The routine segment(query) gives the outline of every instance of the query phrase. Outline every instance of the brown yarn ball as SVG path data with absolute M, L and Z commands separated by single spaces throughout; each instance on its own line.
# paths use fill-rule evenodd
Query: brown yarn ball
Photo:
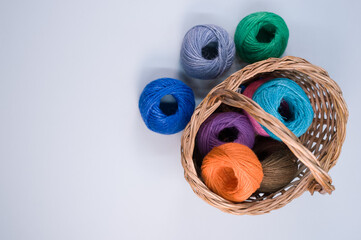
M 296 176 L 298 169 L 297 159 L 292 152 L 288 151 L 279 151 L 273 153 L 263 161 L 261 162 L 264 174 L 264 178 L 258 191 L 270 193 L 275 192 L 290 183 Z
M 258 137 L 256 140 L 255 146 L 253 149 L 256 154 L 261 162 L 264 174 L 264 176 L 259 189 L 258 188 L 258 192 L 262 192 L 269 193 L 275 192 L 282 188 L 291 182 L 296 176 L 298 169 L 297 158 L 288 148 L 284 143 L 274 140 L 268 137 Z
M 252 149 L 255 153 L 260 161 L 262 161 L 270 155 L 275 152 L 280 151 L 287 150 L 288 148 L 284 143 L 273 139 L 270 137 L 266 137 L 258 135 L 255 139 L 254 147 Z

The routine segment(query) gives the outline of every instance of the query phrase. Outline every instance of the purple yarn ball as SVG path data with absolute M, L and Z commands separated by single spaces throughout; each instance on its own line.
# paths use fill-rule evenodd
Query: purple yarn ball
M 239 143 L 247 146 L 252 149 L 255 139 L 255 133 L 253 128 L 247 116 L 239 113 L 233 112 L 222 112 L 213 114 L 207 119 L 203 123 L 200 128 L 197 135 L 197 144 L 200 154 L 204 156 L 208 154 L 214 147 L 230 142 Z

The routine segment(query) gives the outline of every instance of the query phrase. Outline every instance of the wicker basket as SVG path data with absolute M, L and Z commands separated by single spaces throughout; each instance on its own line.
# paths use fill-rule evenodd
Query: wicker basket
M 301 58 L 287 56 L 283 58 L 272 58 L 249 65 L 232 75 L 214 88 L 210 92 L 196 109 L 182 136 L 181 149 L 181 157 L 186 179 L 196 194 L 210 204 L 225 212 L 240 215 L 247 214 L 252 215 L 263 214 L 282 207 L 307 190 L 312 194 L 316 191 L 329 194 L 335 189 L 328 171 L 335 165 L 345 138 L 346 125 L 348 117 L 348 111 L 339 86 L 330 78 L 326 71 L 319 67 L 313 65 Z M 214 193 L 203 183 L 200 173 L 200 167 L 202 159 L 198 156 L 195 144 L 195 139 L 200 125 L 214 112 L 219 110 L 222 106 L 239 108 L 245 110 L 259 122 L 270 130 L 281 139 L 298 158 L 299 170 L 297 177 L 289 184 L 282 189 L 272 194 L 260 193 L 255 193 L 246 201 L 239 203 L 229 201 Z M 248 83 L 260 77 L 278 77 L 285 77 L 293 80 L 301 86 L 309 97 L 314 110 L 315 116 L 312 124 L 304 135 L 298 138 L 277 119 L 263 110 L 259 105 L 250 99 L 236 92 L 241 84 Z

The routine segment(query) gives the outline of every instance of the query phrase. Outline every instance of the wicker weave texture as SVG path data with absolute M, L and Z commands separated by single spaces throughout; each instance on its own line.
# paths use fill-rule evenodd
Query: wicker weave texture
M 196 109 L 189 123 L 183 133 L 181 143 L 181 159 L 186 179 L 196 194 L 210 204 L 225 212 L 240 215 L 247 214 L 252 215 L 263 214 L 282 207 L 308 190 L 313 194 L 316 191 L 323 193 L 330 193 L 335 189 L 328 172 L 335 164 L 340 154 L 342 145 L 345 139 L 348 111 L 339 86 L 332 80 L 324 69 L 313 65 L 301 58 L 287 56 L 283 58 L 272 58 L 249 65 L 232 75 L 214 88 L 209 93 Z M 201 124 L 214 112 L 219 109 L 220 105 L 245 110 L 259 122 L 270 130 L 281 139 L 298 158 L 299 170 L 297 177 L 289 184 L 282 189 L 272 194 L 257 192 L 247 200 L 241 203 L 231 202 L 210 191 L 203 182 L 199 173 L 200 161 L 195 153 L 195 141 L 197 132 Z M 240 85 L 266 76 L 277 77 L 283 77 L 291 79 L 298 83 L 304 90 L 310 99 L 315 114 L 313 122 L 305 134 L 298 138 L 277 119 L 263 110 L 256 102 L 236 92 Z

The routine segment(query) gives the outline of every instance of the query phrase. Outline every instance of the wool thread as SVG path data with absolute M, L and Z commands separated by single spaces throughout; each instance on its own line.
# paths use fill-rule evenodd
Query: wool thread
M 257 137 L 256 135 L 254 147 L 252 149 L 255 153 L 260 161 L 262 162 L 263 160 L 274 152 L 279 150 L 281 148 L 287 148 L 287 147 L 284 143 L 273 139 L 269 137 L 266 137 L 258 135 Z
M 234 42 L 225 29 L 215 25 L 197 25 L 189 30 L 184 37 L 181 49 L 181 64 L 186 73 L 193 78 L 204 79 L 213 79 L 218 77 L 230 68 L 233 62 L 235 54 L 235 47 Z
M 258 192 L 272 193 L 277 191 L 281 189 L 291 182 L 296 176 L 298 171 L 297 157 L 292 153 L 284 143 L 274 140 L 271 138 L 261 137 L 257 137 L 255 146 L 253 150 L 261 162 L 263 170 L 264 176 L 259 189 L 258 188 Z
M 241 202 L 249 198 L 260 186 L 263 176 L 262 166 L 254 152 L 246 146 L 238 143 L 227 143 L 212 149 L 206 156 L 203 161 L 202 168 L 202 177 L 208 188 L 225 199 L 235 202 Z
M 269 12 L 257 12 L 249 15 L 242 19 L 236 28 L 235 37 L 235 44 L 239 57 L 246 62 L 251 63 L 273 57 L 280 57 L 285 50 L 288 42 L 289 34 L 288 28 L 284 20 L 279 15 Z
M 272 115 L 282 122 L 282 123 L 298 137 L 305 133 L 313 121 L 314 113 L 312 106 L 308 97 L 301 87 L 295 82 L 286 78 L 275 78 L 261 85 L 255 92 L 252 99 L 256 102 L 268 113 Z M 280 141 L 280 139 L 268 129 L 262 126 L 269 136 Z M 286 102 L 287 104 L 281 103 Z
M 255 135 L 253 128 L 249 120 L 245 115 L 235 112 L 222 112 L 212 114 L 201 126 L 197 134 L 197 145 L 200 153 L 203 157 L 213 148 L 228 142 L 233 142 L 243 144 L 252 149 L 254 143 Z
M 163 134 L 173 134 L 183 130 L 189 121 L 193 113 L 195 106 L 194 94 L 191 88 L 179 80 L 168 78 L 162 78 L 153 81 L 146 86 L 141 94 L 139 101 L 139 109 L 142 117 L 147 127 L 152 131 Z M 173 96 L 176 101 L 175 109 L 162 108 L 161 103 L 161 99 L 167 95 Z
M 255 81 L 251 83 L 244 89 L 243 94 L 248 97 L 252 99 L 254 93 L 258 88 L 260 86 L 264 83 L 271 79 L 272 78 L 263 78 L 265 79 L 260 79 Z M 246 112 L 245 113 L 245 114 L 249 119 L 254 129 L 256 134 L 263 136 L 269 136 L 269 135 L 256 120 L 252 117 Z

